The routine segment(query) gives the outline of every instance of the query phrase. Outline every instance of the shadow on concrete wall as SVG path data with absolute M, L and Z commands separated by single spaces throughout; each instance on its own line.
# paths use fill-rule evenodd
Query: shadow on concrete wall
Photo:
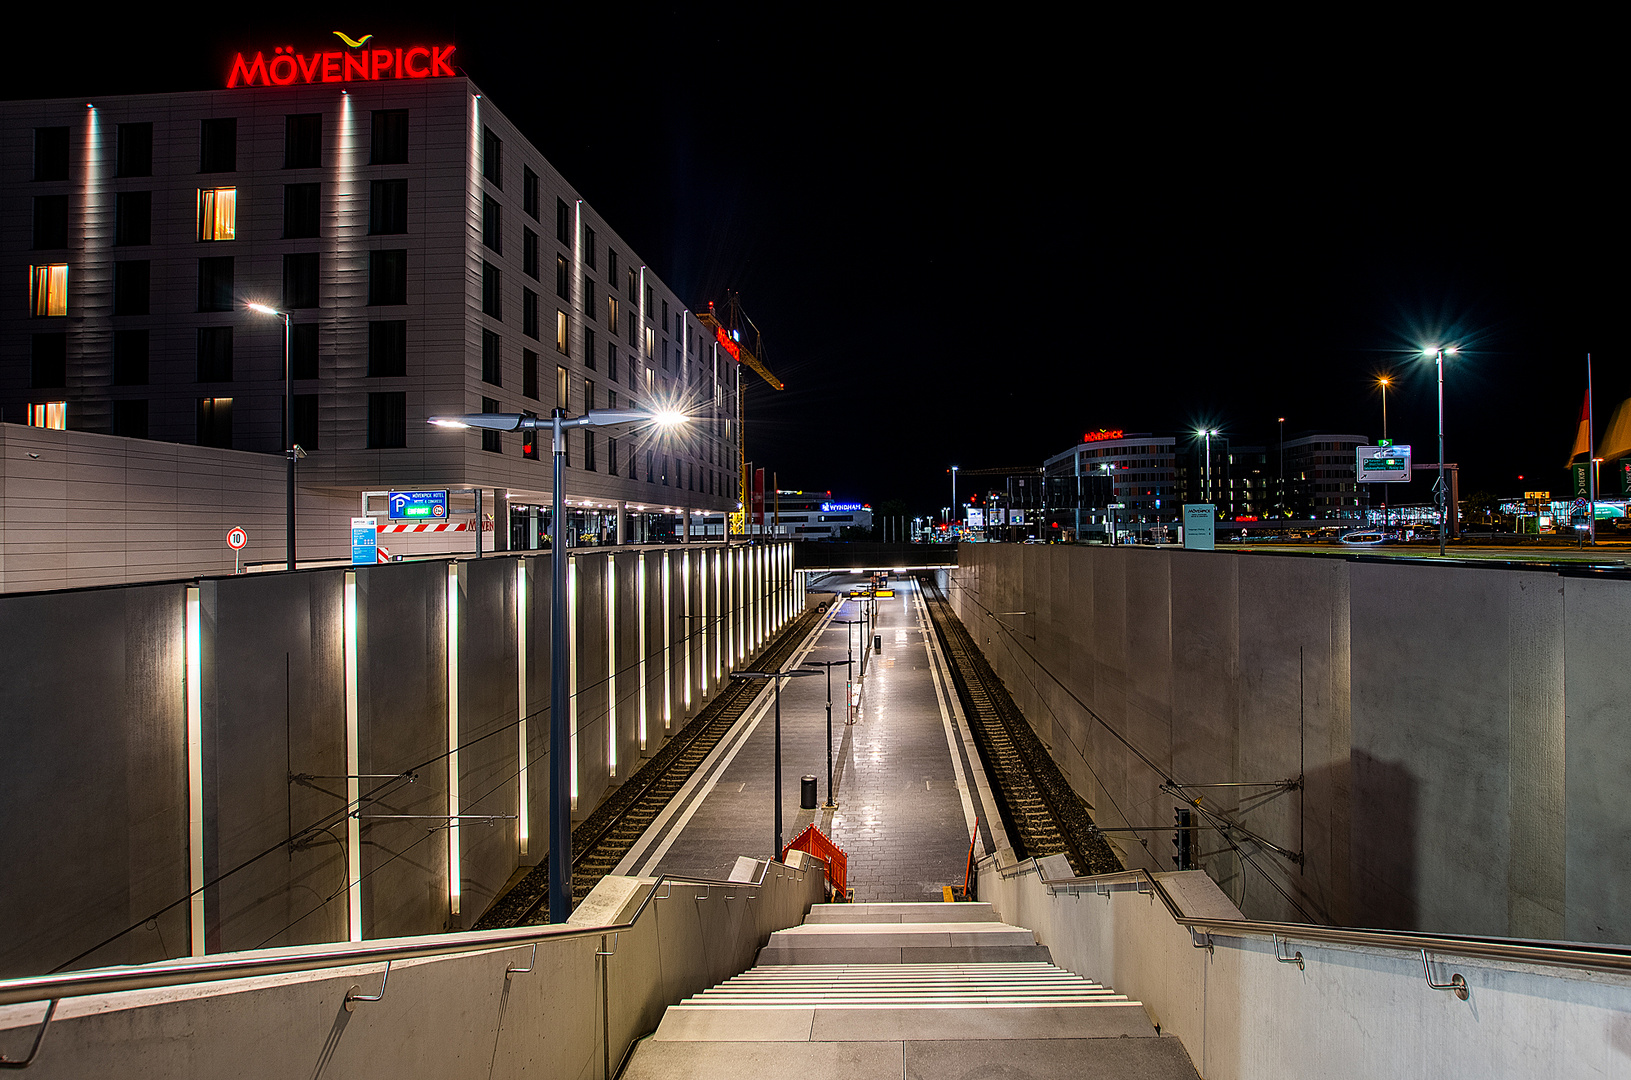
M 1357 748 L 1351 754 L 1352 781 L 1351 856 L 1353 891 L 1352 922 L 1359 926 L 1394 929 L 1416 929 L 1418 924 L 1416 865 L 1418 838 L 1416 781 L 1402 764 L 1378 759 Z

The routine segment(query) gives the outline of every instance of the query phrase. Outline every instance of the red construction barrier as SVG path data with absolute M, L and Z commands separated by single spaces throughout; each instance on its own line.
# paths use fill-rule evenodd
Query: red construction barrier
M 835 900 L 847 900 L 847 855 L 812 823 L 796 837 L 782 850 L 782 861 L 792 849 L 802 850 L 826 862 L 826 877 L 831 887 Z

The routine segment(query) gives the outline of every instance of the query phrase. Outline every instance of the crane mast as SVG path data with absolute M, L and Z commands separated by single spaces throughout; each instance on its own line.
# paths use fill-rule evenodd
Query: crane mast
M 785 389 L 784 384 L 764 364 L 765 347 L 762 335 L 742 310 L 738 293 L 728 293 L 723 314 L 716 312 L 714 303 L 709 301 L 708 310 L 697 314 L 698 321 L 714 333 L 717 344 L 742 366 L 749 368 L 776 390 Z M 751 498 L 751 478 L 746 450 L 745 427 L 745 396 L 743 384 L 738 378 L 736 397 L 736 431 L 739 462 L 739 508 L 730 515 L 729 531 L 733 536 L 747 533 L 747 516 Z

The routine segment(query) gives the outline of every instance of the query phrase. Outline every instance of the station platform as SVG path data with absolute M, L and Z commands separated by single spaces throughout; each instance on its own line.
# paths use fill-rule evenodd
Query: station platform
M 856 902 L 939 901 L 944 885 L 962 886 L 972 837 L 978 824 L 977 855 L 1006 845 L 979 759 L 965 725 L 915 580 L 895 578 L 893 597 L 839 599 L 784 669 L 812 671 L 812 675 L 785 679 L 781 691 L 783 844 L 814 822 L 848 854 L 848 882 Z M 615 874 L 651 875 L 666 873 L 724 879 L 742 853 L 763 859 L 775 854 L 774 817 L 775 696 L 768 682 L 758 699 L 616 869 Z M 849 661 L 831 668 L 832 795 L 827 799 L 827 669 L 806 667 L 807 661 Z M 834 573 L 812 584 L 812 590 L 843 595 L 866 577 Z M 818 777 L 818 808 L 800 809 L 800 777 Z M 879 647 L 861 661 L 875 634 Z

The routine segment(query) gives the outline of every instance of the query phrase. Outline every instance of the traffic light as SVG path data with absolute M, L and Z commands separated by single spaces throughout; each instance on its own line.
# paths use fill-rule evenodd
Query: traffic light
M 1173 840 L 1176 852 L 1174 862 L 1177 870 L 1182 871 L 1193 869 L 1192 860 L 1192 816 L 1189 808 L 1174 808 L 1176 829 Z

